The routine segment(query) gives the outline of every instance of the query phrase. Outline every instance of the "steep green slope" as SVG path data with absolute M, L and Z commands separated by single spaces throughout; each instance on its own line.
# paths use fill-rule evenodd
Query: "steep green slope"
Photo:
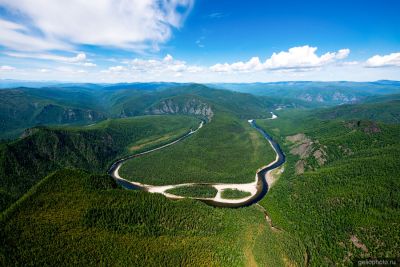
M 261 203 L 269 212 L 274 225 L 302 240 L 308 249 L 311 266 L 324 266 L 338 264 L 350 265 L 353 260 L 358 258 L 399 257 L 400 231 L 400 182 L 398 171 L 400 164 L 400 126 L 359 120 L 353 121 L 324 121 L 315 119 L 306 114 L 293 111 L 286 111 L 278 113 L 279 119 L 272 121 L 257 121 L 280 142 L 288 156 L 285 171 Z
M 112 107 L 114 114 L 122 114 L 129 116 L 146 113 L 153 107 L 156 106 L 165 101 L 172 100 L 178 104 L 194 98 L 199 99 L 204 102 L 218 104 L 219 107 L 242 118 L 257 118 L 269 116 L 269 112 L 275 102 L 267 98 L 254 96 L 250 94 L 239 93 L 226 90 L 218 90 L 199 84 L 188 84 L 167 88 L 160 91 L 142 92 L 136 92 L 133 96 L 128 96 L 129 91 L 119 92 L 118 102 Z M 140 105 L 136 107 L 135 102 Z
M 389 101 L 400 100 L 400 95 L 398 92 L 397 94 L 381 95 L 374 96 L 366 98 L 363 102 L 364 103 L 374 103 L 385 102 Z
M 40 88 L 28 88 L 4 89 L 0 90 L 0 138 L 15 138 L 26 128 L 43 124 L 82 124 L 100 120 L 109 117 L 126 117 L 143 115 L 155 104 L 167 99 L 185 95 L 194 96 L 218 103 L 226 109 L 240 117 L 245 118 L 249 117 L 258 118 L 265 116 L 267 110 L 279 107 L 304 107 L 327 106 L 364 101 L 369 101 L 377 96 L 383 98 L 387 95 L 400 92 L 400 87 L 398 83 L 386 81 L 380 81 L 373 83 L 360 83 L 338 82 L 323 83 L 313 82 L 263 83 L 249 84 L 210 84 L 211 87 L 241 91 L 246 93 L 241 93 L 224 90 L 218 90 L 199 84 L 157 83 L 141 83 L 109 85 L 95 84 L 63 84 Z
M 109 120 L 88 127 L 56 127 L 48 128 L 42 127 L 30 129 L 27 136 L 19 140 L 1 145 L 0 150 L 0 206 L 2 210 L 12 203 L 43 177 L 49 173 L 60 168 L 67 167 L 81 168 L 95 172 L 105 172 L 112 161 L 124 154 L 131 153 L 164 143 L 181 135 L 198 125 L 199 121 L 193 117 L 173 116 L 147 116 L 143 117 Z
M 20 135 L 24 129 L 37 125 L 46 124 L 65 124 L 90 123 L 104 119 L 107 116 L 93 103 L 94 99 L 87 94 L 80 93 L 73 90 L 66 90 L 62 95 L 59 90 L 53 89 L 45 89 L 19 88 L 17 89 L 8 89 L 0 90 L 0 138 L 14 138 Z
M 241 118 L 256 118 L 265 117 L 269 116 L 269 112 L 272 107 L 274 103 L 270 99 L 261 97 L 257 97 L 250 94 L 233 92 L 226 90 L 219 90 L 210 88 L 203 85 L 195 84 L 197 85 L 182 86 L 170 89 L 166 92 L 170 94 L 179 95 L 185 94 L 194 95 L 206 99 L 211 102 L 217 104 L 219 108 L 234 114 Z
M 191 84 L 185 85 L 173 85 L 167 88 L 146 90 L 132 88 L 88 87 L 71 86 L 47 88 L 24 88 L 9 90 L 0 90 L 4 97 L 0 107 L 6 109 L 4 121 L 2 134 L 8 135 L 13 134 L 32 124 L 61 124 L 75 122 L 87 122 L 86 117 L 93 121 L 101 118 L 98 112 L 104 112 L 110 116 L 128 116 L 142 114 L 162 114 L 189 115 L 209 120 L 214 116 L 214 108 L 217 107 L 222 112 L 228 113 L 235 118 L 252 118 L 269 117 L 269 102 L 264 99 L 259 99 L 251 95 L 213 89 L 200 85 Z M 60 167 L 71 166 L 94 171 L 102 171 L 108 163 L 122 153 L 122 148 L 129 144 L 119 140 L 129 140 L 131 132 L 123 127 L 107 126 L 109 122 L 101 124 L 105 127 L 92 126 L 72 131 L 54 126 L 52 128 L 40 127 L 26 132 L 27 137 L 5 145 L 0 149 L 1 201 L 1 207 L 5 207 L 10 203 L 14 201 L 44 175 Z M 150 140 L 143 140 L 132 147 L 143 150 L 143 142 L 161 143 L 171 139 L 166 133 L 172 129 L 165 124 L 160 124 L 159 135 L 157 139 L 152 140 L 152 136 L 147 136 Z M 228 148 L 225 152 L 234 155 L 247 141 L 243 140 L 237 147 Z M 222 144 L 230 137 L 221 135 L 218 141 Z M 247 177 L 251 171 L 247 170 L 236 175 L 242 175 Z M 247 124 L 232 121 L 230 127 L 235 127 L 240 124 Z M 222 150 L 219 155 L 210 158 L 224 157 Z M 244 155 L 250 155 L 249 147 L 246 151 Z M 219 134 L 214 131 L 209 138 Z M 238 126 L 237 130 L 242 131 L 243 126 Z M 155 127 L 156 121 L 149 127 Z M 220 131 L 224 132 L 224 127 L 220 127 Z M 253 163 L 249 169 L 257 165 Z M 79 105 L 80 109 L 72 108 Z M 11 118 L 16 121 L 11 124 Z M 145 134 L 139 138 L 146 138 Z M 93 109 L 93 113 L 87 110 Z
M 215 90 L 198 85 L 185 85 L 154 92 L 133 92 L 110 89 L 113 93 L 104 93 L 101 97 L 113 115 L 162 114 L 190 115 L 194 117 L 172 116 L 149 116 L 105 121 L 88 127 L 40 127 L 27 131 L 25 138 L 13 142 L 0 144 L 1 204 L 7 207 L 30 188 L 29 192 L 3 213 L 0 219 L 0 266 L 51 265 L 121 265 L 144 266 L 159 265 L 186 266 L 303 266 L 350 265 L 355 258 L 400 257 L 400 180 L 398 174 L 400 163 L 400 125 L 388 114 L 397 109 L 398 103 L 391 105 L 376 103 L 338 107 L 334 120 L 318 119 L 326 110 L 277 110 L 278 119 L 256 121 L 281 144 L 288 158 L 283 173 L 260 204 L 266 209 L 267 213 L 259 206 L 233 210 L 208 207 L 201 202 L 187 200 L 171 201 L 159 195 L 119 189 L 111 178 L 74 170 L 57 171 L 44 179 L 42 177 L 63 167 L 82 168 L 93 173 L 104 172 L 112 161 L 125 154 L 144 150 L 172 140 L 198 125 L 197 116 L 208 120 L 207 124 L 194 135 L 178 144 L 128 162 L 119 173 L 133 180 L 153 184 L 179 183 L 188 181 L 233 183 L 253 181 L 256 169 L 272 161 L 276 157 L 269 145 L 248 123 L 246 119 L 267 117 L 273 104 L 270 99 L 258 98 L 250 95 Z M 393 122 L 389 124 L 368 120 L 364 118 Z M 195 188 L 196 192 L 204 193 L 203 188 Z M 355 110 L 350 117 L 348 109 Z
M 255 178 L 255 173 L 257 169 L 271 162 L 275 159 L 275 153 L 272 149 L 267 141 L 254 129 L 250 125 L 246 120 L 240 119 L 229 113 L 219 112 L 217 108 L 212 120 L 203 127 L 193 136 L 171 147 L 137 158 L 132 159 L 123 164 L 120 170 L 120 175 L 125 178 L 135 181 L 157 185 L 173 184 L 189 182 L 216 182 L 227 183 L 252 182 Z
M 389 123 L 400 123 L 400 99 L 398 100 L 391 100 L 382 102 L 354 105 L 345 105 L 324 110 L 315 114 L 322 119 L 343 119 L 347 120 L 352 119 L 358 119 L 379 121 Z
M 271 108 L 276 101 L 261 97 L 256 97 L 249 94 L 237 93 L 225 90 L 215 90 L 199 84 L 151 84 L 133 84 L 109 86 L 103 85 L 91 85 L 87 84 L 79 85 L 63 85 L 41 88 L 27 88 L 5 89 L 0 90 L 0 139 L 11 139 L 20 136 L 24 129 L 38 125 L 81 124 L 90 124 L 106 118 L 115 118 L 136 116 L 155 113 L 150 110 L 159 104 L 172 99 L 176 101 L 196 98 L 206 102 L 213 102 L 218 103 L 230 112 L 244 118 L 249 116 L 256 118 L 268 116 L 268 108 Z
M 142 157 L 129 160 L 120 169 L 121 176 L 131 180 L 155 185 L 191 182 L 222 182 L 229 183 L 254 181 L 255 171 L 273 160 L 276 156 L 269 145 L 256 130 L 252 129 L 246 119 L 271 116 L 266 101 L 247 94 L 240 94 L 227 91 L 211 89 L 201 85 L 191 85 L 193 86 L 172 88 L 160 93 L 163 94 L 174 95 L 162 99 L 148 108 L 145 112 L 156 114 L 188 114 L 201 117 L 209 122 L 193 137 L 166 149 Z
M 0 265 L 5 266 L 81 265 L 90 266 L 104 265 L 153 266 L 249 266 L 260 265 L 283 266 L 289 263 L 300 265 L 304 262 L 303 256 L 304 248 L 287 234 L 272 232 L 262 213 L 254 207 L 242 209 L 220 209 L 207 206 L 201 202 L 188 200 L 170 201 L 160 195 L 120 189 L 114 189 L 115 185 L 109 177 L 91 176 L 83 172 L 64 170 L 49 176 L 36 186 L 0 218 Z
M 210 121 L 214 114 L 212 102 L 207 99 L 202 98 L 195 95 L 189 95 L 186 94 L 163 99 L 155 103 L 146 109 L 144 113 L 153 114 L 173 114 L 190 115 L 195 116 L 201 118 L 206 121 Z

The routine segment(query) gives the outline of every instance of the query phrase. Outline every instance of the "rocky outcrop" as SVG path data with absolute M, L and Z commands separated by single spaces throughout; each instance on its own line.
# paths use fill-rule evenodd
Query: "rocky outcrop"
M 321 103 L 330 102 L 340 104 L 345 104 L 354 103 L 360 100 L 354 95 L 350 93 L 346 94 L 338 91 L 333 91 L 335 92 L 326 92 L 323 96 L 322 94 L 308 93 L 304 93 L 297 96 L 298 99 L 308 102 L 316 102 Z
M 163 100 L 151 107 L 145 112 L 148 114 L 153 114 L 157 115 L 164 114 L 180 114 L 193 115 L 198 116 L 210 121 L 214 115 L 211 105 L 207 103 L 200 99 L 192 97 L 194 98 L 181 99 L 177 99 L 173 98 Z
M 376 122 L 372 121 L 362 121 L 358 120 L 360 121 L 350 121 L 345 123 L 345 127 L 349 128 L 350 129 L 358 130 L 362 131 L 367 134 L 371 134 L 380 133 L 381 131 L 380 127 L 379 126 Z
M 100 120 L 106 117 L 102 114 L 93 110 L 74 108 L 68 108 L 52 104 L 50 104 L 43 107 L 39 114 L 35 118 L 35 123 L 42 124 L 66 123 L 83 122 L 92 122 Z
M 318 140 L 313 141 L 303 133 L 298 133 L 298 134 L 286 137 L 286 141 L 290 142 L 290 149 L 291 147 L 290 153 L 293 155 L 299 156 L 299 160 L 296 163 L 295 168 L 296 174 L 303 174 L 306 170 L 310 170 L 315 169 L 315 167 L 324 165 L 328 157 L 326 151 L 325 152 L 326 147 L 321 145 Z M 309 160 L 317 162 L 317 166 L 312 166 Z

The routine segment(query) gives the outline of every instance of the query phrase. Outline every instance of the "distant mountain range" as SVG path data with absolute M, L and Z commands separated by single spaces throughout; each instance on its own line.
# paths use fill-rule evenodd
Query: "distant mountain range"
M 27 128 L 39 125 L 84 124 L 88 124 L 108 118 L 121 118 L 155 113 L 159 114 L 163 110 L 155 106 L 160 102 L 165 104 L 166 100 L 175 108 L 174 113 L 182 114 L 187 101 L 204 102 L 201 97 L 218 104 L 242 117 L 252 117 L 269 116 L 269 112 L 280 105 L 287 106 L 308 106 L 307 102 L 287 99 L 280 99 L 222 90 L 216 90 L 203 85 L 195 84 L 153 83 L 146 84 L 131 84 L 97 85 L 90 84 L 80 85 L 60 85 L 48 87 L 34 88 L 22 87 L 0 90 L 0 138 L 8 139 L 17 137 Z M 193 108 L 192 104 L 186 107 Z
M 361 82 L 339 81 L 332 82 L 298 81 L 273 82 L 267 83 L 209 83 L 204 85 L 212 88 L 223 89 L 253 94 L 256 95 L 273 97 L 278 98 L 289 98 L 307 102 L 313 106 L 328 106 L 344 104 L 359 103 L 368 97 L 389 94 L 400 93 L 400 81 L 382 80 L 371 82 Z M 189 86 L 191 83 L 158 82 L 142 83 L 138 82 L 132 83 L 101 84 L 89 83 L 74 83 L 51 81 L 29 81 L 7 80 L 0 80 L 0 89 L 6 89 L 23 87 L 34 88 L 72 88 L 105 90 L 110 91 L 135 89 L 137 91 L 142 90 L 147 91 L 167 89 L 173 87 Z
M 368 97 L 389 94 L 400 93 L 400 82 L 396 81 L 380 80 L 382 81 L 368 82 L 350 82 L 346 81 L 332 82 L 295 81 L 289 82 L 259 83 L 249 83 L 251 84 L 241 83 L 210 84 L 208 85 L 216 88 L 227 89 L 242 92 L 251 93 L 257 95 L 284 98 L 289 98 L 301 100 L 308 102 L 316 106 L 328 106 L 344 104 L 357 103 L 362 101 Z

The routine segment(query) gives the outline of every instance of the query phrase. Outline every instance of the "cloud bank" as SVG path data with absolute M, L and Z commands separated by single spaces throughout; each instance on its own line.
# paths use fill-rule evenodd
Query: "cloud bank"
M 230 64 L 226 63 L 222 64 L 216 64 L 210 67 L 210 70 L 216 72 L 245 72 L 265 70 L 279 70 L 283 69 L 306 70 L 321 67 L 327 65 L 336 61 L 344 59 L 349 55 L 350 51 L 349 49 L 342 49 L 336 52 L 329 52 L 320 56 L 316 55 L 317 47 L 311 47 L 307 45 L 304 46 L 291 48 L 287 51 L 282 51 L 278 53 L 273 53 L 271 57 L 262 62 L 260 61 L 259 57 L 252 57 L 249 61 L 245 62 L 240 61 Z
M 0 44 L 12 50 L 25 51 L 61 50 L 70 49 L 76 45 L 86 45 L 105 46 L 129 49 L 140 49 L 166 42 L 171 36 L 173 28 L 180 28 L 193 4 L 193 0 L 98 0 L 94 1 L 82 0 L 35 0 L 33 4 L 32 0 L 0 0 L 0 6 L 4 7 L 9 13 L 14 15 L 14 20 L 0 19 Z
M 378 55 L 376 55 L 370 58 L 366 61 L 366 67 L 376 68 L 381 67 L 388 67 L 395 66 L 400 67 L 400 53 L 390 53 L 392 54 L 382 56 Z
M 181 76 L 182 73 L 197 73 L 201 72 L 205 69 L 199 66 L 193 65 L 188 65 L 185 61 L 179 60 L 174 59 L 171 55 L 167 54 L 163 59 L 148 59 L 148 60 L 136 58 L 130 61 L 123 62 L 126 66 L 119 65 L 110 67 L 103 72 L 116 74 L 117 73 L 132 73 L 150 75 L 161 75 L 163 74 L 177 76 Z
M 294 47 L 287 50 L 273 53 L 263 61 L 256 56 L 244 62 L 238 61 L 231 64 L 225 63 L 219 63 L 212 65 L 200 65 L 192 64 L 180 59 L 175 58 L 169 54 L 161 58 L 155 57 L 150 58 L 140 57 L 124 59 L 114 59 L 107 61 L 99 62 L 96 68 L 86 68 L 97 65 L 83 52 L 77 53 L 72 56 L 61 56 L 48 53 L 37 53 L 9 52 L 8 55 L 15 58 L 24 57 L 45 60 L 54 62 L 53 66 L 46 63 L 40 64 L 35 68 L 25 68 L 7 63 L 0 68 L 3 77 L 16 78 L 36 76 L 44 80 L 51 78 L 62 80 L 101 82 L 165 81 L 188 82 L 246 82 L 296 80 L 358 80 L 399 79 L 399 53 L 394 53 L 382 56 L 377 55 L 364 60 L 354 61 L 346 60 L 350 53 L 350 49 L 343 49 L 318 55 L 316 47 L 306 45 L 299 47 Z

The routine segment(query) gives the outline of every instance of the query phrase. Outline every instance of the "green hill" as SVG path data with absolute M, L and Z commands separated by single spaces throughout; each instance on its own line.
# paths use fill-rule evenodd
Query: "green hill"
M 17 89 L 8 89 L 0 90 L 0 139 L 13 138 L 20 135 L 25 129 L 33 126 L 46 124 L 50 125 L 55 124 L 77 124 L 92 123 L 104 119 L 107 115 L 91 102 L 95 102 L 86 94 L 80 93 L 73 91 L 67 91 L 68 93 L 57 95 L 56 90 L 46 89 L 19 88 Z
M 264 117 L 269 116 L 268 111 L 274 106 L 274 101 L 267 98 L 254 96 L 254 95 L 222 90 L 213 89 L 204 85 L 196 84 L 190 84 L 188 85 L 183 85 L 166 88 L 160 91 L 144 91 L 137 92 L 130 96 L 129 97 L 130 91 L 123 91 L 118 93 L 119 97 L 112 109 L 114 114 L 123 114 L 126 116 L 130 116 L 145 113 L 155 105 L 159 105 L 159 103 L 168 100 L 173 100 L 178 104 L 194 98 L 210 103 L 218 104 L 220 108 L 222 108 L 243 118 L 254 117 Z M 138 102 L 139 106 L 134 105 Z
M 178 136 L 191 127 L 196 120 L 194 118 L 182 120 L 178 117 L 153 117 L 148 118 L 110 120 L 88 127 L 38 127 L 26 131 L 23 138 L 2 145 L 0 149 L 1 201 L 1 209 L 5 208 L 44 176 L 52 171 L 69 166 L 97 172 L 104 171 L 110 162 L 125 153 L 134 152 L 125 150 L 127 145 L 144 149 L 143 143 L 147 138 L 153 146 Z M 249 126 L 243 122 L 239 122 L 239 118 L 250 118 L 269 117 L 269 102 L 264 99 L 259 99 L 251 95 L 213 89 L 200 85 L 174 85 L 173 87 L 151 90 L 103 87 L 99 88 L 73 87 L 1 90 L 0 92 L 7 96 L 0 107 L 13 106 L 9 109 L 10 113 L 30 120 L 15 119 L 19 131 L 38 120 L 45 124 L 63 124 L 71 121 L 63 120 L 64 109 L 59 105 L 80 106 L 84 108 L 92 108 L 111 116 L 120 116 L 146 114 L 162 114 L 188 115 L 208 120 L 214 116 L 215 108 L 229 115 L 230 122 L 213 128 L 217 131 L 223 132 L 230 127 L 236 131 L 249 131 Z M 246 145 L 250 141 L 248 133 L 240 133 L 234 138 L 243 137 L 239 146 L 230 148 L 225 144 L 226 151 L 221 151 L 212 158 L 221 157 L 225 152 L 236 156 L 238 148 L 247 151 L 242 157 L 253 154 Z M 268 160 L 268 156 L 256 160 L 253 155 L 249 169 L 236 175 L 252 179 L 254 171 L 252 168 Z M 211 140 L 219 134 L 212 130 L 208 147 L 215 150 L 212 144 L 219 143 L 223 146 L 226 135 L 221 135 L 217 141 Z M 75 116 L 84 116 L 85 111 L 68 108 L 68 112 L 73 109 Z M 236 171 L 232 169 L 217 175 L 227 177 Z M 131 113 L 128 108 L 133 107 L 138 111 Z M 23 107 L 17 112 L 18 105 Z M 93 120 L 100 119 L 92 115 Z M 6 119 L 11 123 L 10 116 Z M 10 134 L 5 130 L 3 134 Z M 140 143 L 132 145 L 136 141 Z
M 311 266 L 348 265 L 356 258 L 399 257 L 400 217 L 399 206 L 400 202 L 398 168 L 400 164 L 400 126 L 361 120 L 339 121 L 325 121 L 316 119 L 309 113 L 297 113 L 293 111 L 279 112 L 279 119 L 272 121 L 258 122 L 281 143 L 287 156 L 285 170 L 274 187 L 270 191 L 261 203 L 268 211 L 275 226 L 299 238 L 307 248 Z
M 211 121 L 190 138 L 180 143 L 173 146 L 138 158 L 134 158 L 129 160 L 123 164 L 120 170 L 120 175 L 124 178 L 145 183 L 157 185 L 175 184 L 189 182 L 201 182 L 228 183 L 251 182 L 255 180 L 255 173 L 257 169 L 268 164 L 275 159 L 275 153 L 272 149 L 267 141 L 254 129 L 250 125 L 246 120 L 240 119 L 230 113 L 218 112 L 218 109 L 214 109 L 215 113 Z
M 294 94 L 308 92 L 314 97 L 318 96 L 318 87 L 336 85 L 350 88 L 348 97 L 355 91 L 363 102 L 356 105 L 344 105 L 323 109 L 294 109 L 302 100 L 279 99 L 214 89 L 197 84 L 134 84 L 41 88 L 36 91 L 14 89 L 8 92 L 15 95 L 16 101 L 7 100 L 3 103 L 13 103 L 13 113 L 20 121 L 18 132 L 29 125 L 22 119 L 32 114 L 49 124 L 65 122 L 59 120 L 62 108 L 92 110 L 111 118 L 85 126 L 57 126 L 35 127 L 24 132 L 23 138 L 0 144 L 0 190 L 2 214 L 0 220 L 0 266 L 53 265 L 214 266 L 317 266 L 351 265 L 358 258 L 399 258 L 400 230 L 400 182 L 398 171 L 400 164 L 400 132 L 398 95 L 387 95 L 397 90 L 398 84 L 383 81 L 374 83 L 315 83 L 307 82 L 281 85 Z M 193 200 L 169 200 L 160 195 L 120 189 L 104 172 L 115 159 L 169 142 L 196 127 L 201 119 L 208 122 L 196 134 L 172 146 L 126 162 L 121 169 L 121 176 L 151 184 L 169 184 L 185 182 L 251 182 L 258 168 L 272 161 L 276 156 L 266 141 L 245 120 L 254 118 L 283 147 L 287 160 L 277 180 L 259 205 L 237 209 L 214 208 Z M 182 188 L 181 194 L 215 194 L 208 187 Z M 285 107 L 276 111 L 278 119 L 265 120 L 276 107 Z M 326 89 L 327 98 L 332 97 L 336 89 Z M 38 104 L 38 110 L 31 109 L 29 99 Z M 16 130 L 5 127 L 1 134 Z M 18 102 L 28 107 L 17 110 Z M 47 115 L 37 116 L 48 108 Z M 300 92 L 293 91 L 297 85 Z M 373 94 L 382 94 L 374 99 Z M 232 192 L 232 199 L 238 192 Z
M 194 118 L 179 116 L 148 116 L 143 117 L 109 120 L 87 127 L 55 127 L 51 128 L 41 127 L 28 130 L 25 137 L 13 142 L 2 144 L 0 148 L 0 178 L 1 211 L 16 200 L 32 186 L 49 173 L 58 169 L 66 167 L 80 168 L 97 173 L 105 172 L 113 160 L 123 155 L 158 145 L 178 137 L 186 132 L 191 128 L 197 127 L 199 121 Z
M 357 119 L 379 121 L 389 123 L 400 123 L 400 99 L 397 100 L 390 100 L 381 102 L 369 103 L 354 105 L 345 105 L 324 110 L 316 113 L 316 117 L 317 116 L 323 119 L 345 119 L 343 120 Z M 387 95 L 384 99 L 388 99 Z
M 117 118 L 143 115 L 155 113 L 150 110 L 166 100 L 174 99 L 178 102 L 190 98 L 200 99 L 204 102 L 214 101 L 218 103 L 230 112 L 242 117 L 263 117 L 268 116 L 268 109 L 272 108 L 276 100 L 223 90 L 215 90 L 199 84 L 129 84 L 114 86 L 92 86 L 86 85 L 78 86 L 66 85 L 41 88 L 27 88 L 5 89 L 0 90 L 0 139 L 12 139 L 21 135 L 25 129 L 39 125 L 75 125 L 90 124 L 108 118 Z
M 306 102 L 301 105 L 303 106 L 313 107 L 332 106 L 343 104 L 359 103 L 371 98 L 379 97 L 391 94 L 399 94 L 400 90 L 400 83 L 396 81 L 357 82 L 340 81 L 336 82 L 295 81 L 289 81 L 287 82 L 255 83 L 235 83 L 209 84 L 213 87 L 254 94 L 254 95 L 265 96 L 281 99 L 290 99 L 291 102 L 298 101 Z
M 45 178 L 0 218 L 0 266 L 36 266 L 53 265 L 66 266 L 75 265 L 96 266 L 100 265 L 157 266 L 249 266 L 257 264 L 264 266 L 283 266 L 288 263 L 304 264 L 304 248 L 286 233 L 272 233 L 262 213 L 254 207 L 241 209 L 226 209 L 214 208 L 194 200 L 169 201 L 160 195 L 136 191 L 117 189 L 113 180 L 106 176 L 94 176 L 80 171 L 62 170 Z

